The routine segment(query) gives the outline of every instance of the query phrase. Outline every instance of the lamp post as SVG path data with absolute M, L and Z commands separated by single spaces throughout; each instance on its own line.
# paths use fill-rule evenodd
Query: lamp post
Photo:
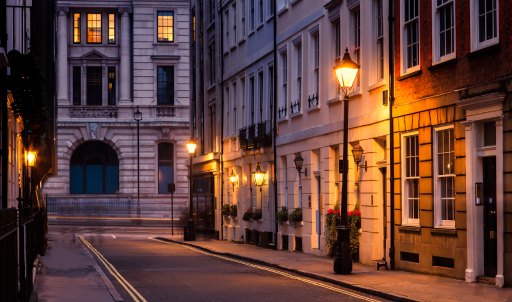
M 352 270 L 352 264 L 350 248 L 350 233 L 348 225 L 347 213 L 348 203 L 348 178 L 347 180 L 348 172 L 348 111 L 349 107 L 348 104 L 349 98 L 348 94 L 353 84 L 360 66 L 352 61 L 347 48 L 341 61 L 334 68 L 342 90 L 344 107 L 343 108 L 343 133 L 342 184 L 340 218 L 337 228 L 337 247 L 335 253 L 334 263 L 333 267 L 336 274 L 350 274 Z
M 195 141 L 191 138 L 186 144 L 187 150 L 189 154 L 190 158 L 189 173 L 189 216 L 187 232 L 184 235 L 184 240 L 190 241 L 195 240 L 195 233 L 193 215 L 193 209 L 192 186 L 192 170 L 193 158 L 197 145 Z
M 137 217 L 140 218 L 140 166 L 140 124 L 139 126 L 141 119 L 142 121 L 142 112 L 140 111 L 138 106 L 137 105 L 136 110 L 133 114 L 133 117 L 136 122 L 137 126 Z M 138 223 L 140 223 L 140 220 L 138 220 Z
M 34 167 L 36 162 L 37 152 L 32 150 L 28 150 L 30 151 L 26 151 L 26 158 L 28 169 L 28 183 L 29 183 L 27 200 L 30 200 L 32 195 L 32 181 L 31 183 L 32 177 L 32 167 Z

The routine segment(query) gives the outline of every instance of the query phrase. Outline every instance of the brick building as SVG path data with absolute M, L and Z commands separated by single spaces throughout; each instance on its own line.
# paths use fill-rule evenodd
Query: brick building
M 506 221 L 511 219 L 512 195 L 510 191 L 512 164 L 512 120 L 510 114 L 512 83 L 511 73 L 512 33 L 507 20 L 511 20 L 511 3 L 499 0 L 487 1 L 437 1 L 402 0 L 394 2 L 396 46 L 395 51 L 395 105 L 393 109 L 395 169 L 396 173 L 394 204 L 397 268 L 464 279 L 469 283 L 488 278 L 499 287 L 512 282 L 512 239 L 510 226 Z

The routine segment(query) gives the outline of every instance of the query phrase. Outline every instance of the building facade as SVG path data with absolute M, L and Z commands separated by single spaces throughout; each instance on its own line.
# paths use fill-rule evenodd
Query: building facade
M 414 0 L 394 1 L 396 21 L 395 33 L 397 38 L 395 53 L 396 105 L 393 112 L 397 177 L 395 183 L 396 193 L 394 197 L 396 224 L 396 262 L 399 269 L 450 276 L 472 282 L 486 279 L 500 287 L 511 282 L 510 229 L 507 222 L 510 218 L 510 172 L 512 161 L 510 157 L 510 77 L 511 33 L 506 20 L 510 20 L 511 5 L 506 1 L 439 1 L 431 3 Z
M 56 143 L 57 165 L 54 173 L 45 184 L 44 191 L 55 205 L 57 215 L 72 207 L 79 209 L 74 215 L 113 215 L 166 220 L 184 218 L 187 213 L 188 201 L 188 154 L 184 145 L 189 135 L 189 13 L 187 1 L 136 1 L 123 0 L 111 2 L 69 1 L 56 1 L 57 44 L 56 100 L 57 104 Z M 171 214 L 171 193 L 173 193 L 173 210 Z M 95 212 L 94 207 L 107 212 Z

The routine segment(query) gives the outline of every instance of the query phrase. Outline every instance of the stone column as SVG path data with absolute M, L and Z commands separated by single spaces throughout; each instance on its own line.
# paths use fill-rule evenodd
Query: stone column
M 57 100 L 59 105 L 69 105 L 68 84 L 68 22 L 67 18 L 68 8 L 58 8 L 58 15 L 57 42 L 58 40 L 57 49 Z
M 119 70 L 120 80 L 120 93 L 119 104 L 131 101 L 130 91 L 131 93 L 131 85 L 130 54 L 130 26 L 129 13 L 127 9 L 120 10 L 121 14 L 121 20 L 120 49 L 120 66 Z

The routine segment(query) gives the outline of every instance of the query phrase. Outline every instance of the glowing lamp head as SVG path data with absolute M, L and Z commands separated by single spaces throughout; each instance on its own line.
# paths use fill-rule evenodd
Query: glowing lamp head
M 27 151 L 26 154 L 27 163 L 29 167 L 34 167 L 36 162 L 37 152 L 35 151 Z
M 351 60 L 350 55 L 347 48 L 342 59 L 334 68 L 336 74 L 339 82 L 342 89 L 346 90 L 352 87 L 358 72 L 360 66 L 358 64 Z
M 265 180 L 265 173 L 261 168 L 260 164 L 258 162 L 256 169 L 253 173 L 253 180 L 255 185 L 258 186 L 258 187 L 263 185 Z
M 197 145 L 193 139 L 190 140 L 190 141 L 186 143 L 186 145 L 189 155 L 191 155 L 192 156 L 195 152 Z

